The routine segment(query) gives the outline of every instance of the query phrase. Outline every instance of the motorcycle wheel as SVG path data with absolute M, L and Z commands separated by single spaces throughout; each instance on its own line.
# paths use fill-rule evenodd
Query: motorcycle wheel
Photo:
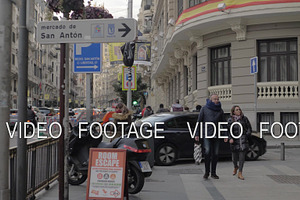
M 144 185 L 144 176 L 142 172 L 137 169 L 137 168 L 131 165 L 128 170 L 128 193 L 131 194 L 135 194 L 141 191 Z
M 87 178 L 87 177 L 86 173 L 84 173 L 81 171 L 77 170 L 74 166 L 74 165 L 73 163 L 69 170 L 68 175 L 68 180 L 69 184 L 74 185 L 79 185 L 85 182 Z

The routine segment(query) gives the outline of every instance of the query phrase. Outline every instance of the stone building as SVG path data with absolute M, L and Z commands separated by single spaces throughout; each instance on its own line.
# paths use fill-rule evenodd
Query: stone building
M 198 104 L 204 105 L 210 94 L 218 94 L 225 112 L 229 113 L 232 106 L 236 104 L 240 105 L 244 112 L 250 119 L 255 131 L 258 122 L 280 122 L 285 125 L 288 121 L 298 122 L 300 105 L 298 88 L 300 72 L 299 68 L 300 24 L 300 0 L 286 1 L 268 0 L 264 1 L 252 0 L 226 0 L 222 1 L 206 0 L 170 0 L 162 1 L 154 0 L 154 13 L 152 25 L 152 46 L 155 50 L 153 54 L 153 62 L 151 76 L 154 87 L 154 93 L 159 94 L 162 90 L 164 95 L 156 95 L 152 97 L 156 108 L 161 102 L 169 106 L 177 99 L 185 106 L 193 108 Z M 250 59 L 254 57 L 258 57 L 258 64 L 257 83 L 255 87 L 255 75 L 250 73 Z M 288 131 L 295 130 L 289 126 Z

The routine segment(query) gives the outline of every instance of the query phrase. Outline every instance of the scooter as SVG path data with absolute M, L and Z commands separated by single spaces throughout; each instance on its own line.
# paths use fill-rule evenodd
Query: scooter
M 75 126 L 72 131 L 70 138 L 69 149 L 70 153 L 69 160 L 69 183 L 72 185 L 79 185 L 83 183 L 87 178 L 88 169 L 89 149 L 92 148 L 114 148 L 123 149 L 127 150 L 128 188 L 128 192 L 131 194 L 135 194 L 141 191 L 144 185 L 144 178 L 151 176 L 152 172 L 151 168 L 149 164 L 146 160 L 147 156 L 151 151 L 147 140 L 145 139 L 134 138 L 120 137 L 115 139 L 110 143 L 106 142 L 102 142 L 102 136 L 97 139 L 92 138 L 88 131 L 84 132 L 81 139 L 79 137 L 79 130 L 78 126 Z M 94 128 L 93 135 L 96 135 L 97 132 Z M 89 130 L 89 126 L 87 126 L 87 130 Z

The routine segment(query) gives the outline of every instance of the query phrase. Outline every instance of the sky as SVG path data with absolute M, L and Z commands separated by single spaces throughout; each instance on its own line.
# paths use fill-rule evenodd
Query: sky
M 127 14 L 128 0 L 92 0 L 92 5 L 96 4 L 97 6 L 105 4 L 104 5 L 104 6 L 113 16 L 116 19 L 120 17 L 122 17 L 127 18 Z M 138 19 L 137 16 L 138 13 L 141 6 L 141 0 L 132 0 L 133 4 L 133 15 L 132 13 L 133 18 Z M 84 0 L 86 4 L 88 1 L 88 0 Z

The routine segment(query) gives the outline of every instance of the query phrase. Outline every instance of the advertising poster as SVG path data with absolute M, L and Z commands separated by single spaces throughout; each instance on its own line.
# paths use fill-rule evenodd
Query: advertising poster
M 145 61 L 150 62 L 151 56 L 151 43 L 149 42 L 137 42 L 135 48 L 135 62 L 140 61 Z
M 123 57 L 122 53 L 120 49 L 121 46 L 125 44 L 123 43 L 109 43 L 109 53 L 110 63 L 113 64 L 122 64 L 123 62 Z
M 126 163 L 126 150 L 116 149 L 105 149 L 93 148 L 90 149 L 89 162 L 89 167 L 87 189 L 87 195 L 86 200 L 98 199 L 105 200 L 123 200 L 124 196 L 124 186 Z

